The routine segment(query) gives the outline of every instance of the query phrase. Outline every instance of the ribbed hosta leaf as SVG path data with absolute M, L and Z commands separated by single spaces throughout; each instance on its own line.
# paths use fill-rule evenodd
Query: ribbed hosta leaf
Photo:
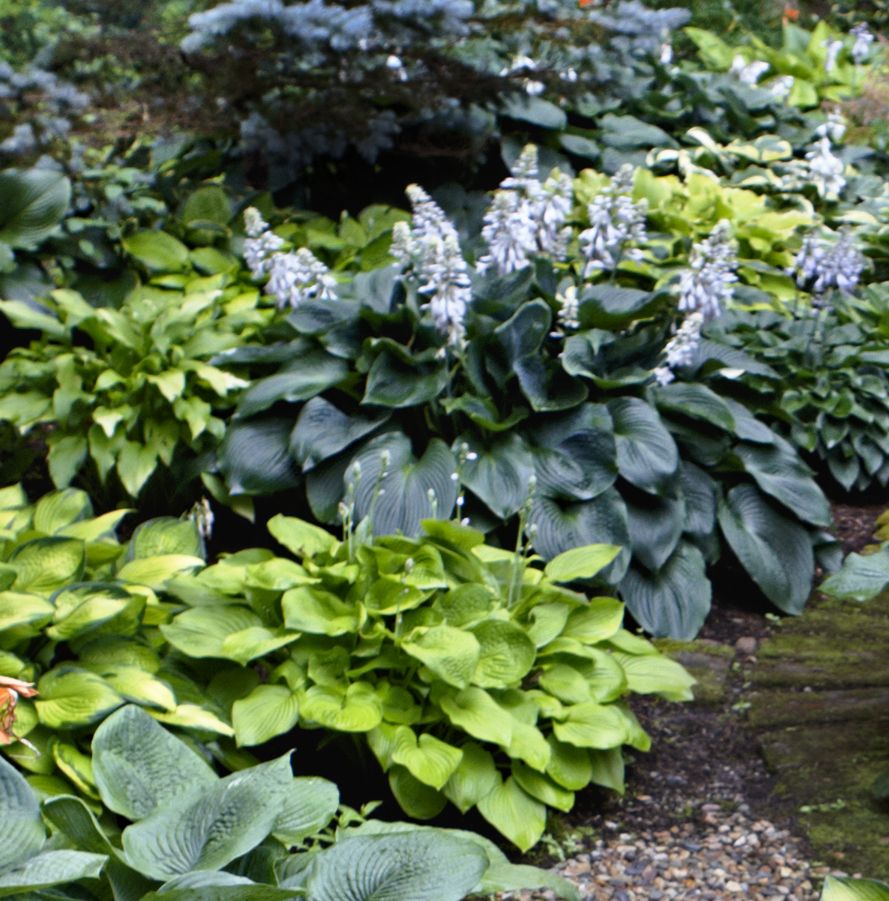
M 463 484 L 486 504 L 488 508 L 502 519 L 507 519 L 519 510 L 527 498 L 529 480 L 534 471 L 534 459 L 530 450 L 520 436 L 511 433 L 484 445 L 469 436 L 462 436 L 453 444 L 455 448 L 465 442 L 476 457 L 466 461 L 461 472 Z
M 105 855 L 69 850 L 53 850 L 40 853 L 16 867 L 0 874 L 0 897 L 23 894 L 52 886 L 72 883 L 82 879 L 97 879 L 108 859 Z
M 686 542 L 682 542 L 663 567 L 653 574 L 639 567 L 631 567 L 620 585 L 620 593 L 632 615 L 650 634 L 688 640 L 694 638 L 702 626 L 710 608 L 712 589 L 706 574 L 706 565 L 700 550 Z
M 281 807 L 273 827 L 274 836 L 289 845 L 297 844 L 306 838 L 319 832 L 328 825 L 336 813 L 339 803 L 339 791 L 335 783 L 319 777 L 299 777 L 292 780 L 282 794 Z
M 443 832 L 418 831 L 388 835 L 346 837 L 316 857 L 308 871 L 306 883 L 312 901 L 460 901 L 473 890 L 487 867 L 489 859 L 482 848 L 467 840 L 455 838 Z M 298 878 L 284 882 L 284 886 L 297 888 L 304 883 Z
M 199 872 L 187 874 L 170 880 L 156 892 L 151 892 L 142 896 L 142 901 L 291 901 L 294 897 L 292 890 L 263 884 L 257 884 L 248 878 L 223 872 Z
M 384 423 L 391 417 L 389 413 L 370 415 L 362 413 L 345 414 L 330 402 L 321 397 L 313 397 L 302 409 L 290 438 L 290 452 L 306 472 L 319 463 L 334 456 Z
M 608 408 L 613 421 L 619 472 L 625 479 L 643 490 L 658 494 L 669 491 L 678 466 L 679 458 L 674 440 L 663 424 L 655 409 L 643 401 L 636 398 L 623 397 L 609 401 Z
M 418 535 L 422 519 L 449 517 L 457 497 L 457 485 L 451 476 L 456 470 L 456 460 L 446 445 L 438 439 L 432 439 L 420 459 L 414 457 L 408 437 L 401 432 L 387 432 L 368 442 L 355 457 L 361 468 L 361 476 L 357 486 L 355 515 L 359 519 L 372 514 L 373 534 L 381 535 L 400 533 L 410 536 Z M 381 477 L 384 456 L 388 456 L 386 475 Z M 378 496 L 381 489 L 385 494 Z
M 408 726 L 399 726 L 395 733 L 391 753 L 392 761 L 405 767 L 418 780 L 437 789 L 442 789 L 456 769 L 463 757 L 460 750 L 428 734 L 421 734 L 418 738 Z
M 504 688 L 518 684 L 533 666 L 536 654 L 535 646 L 522 628 L 510 622 L 492 619 L 473 627 L 471 631 L 477 640 L 480 647 L 480 653 L 472 678 L 474 684 L 488 688 Z
M 297 697 L 287 686 L 263 684 L 258 686 L 247 696 L 234 702 L 232 706 L 232 722 L 239 746 L 258 745 L 287 732 L 295 726 L 299 718 L 299 707 Z
M 366 732 L 378 725 L 382 718 L 382 708 L 380 699 L 369 684 L 359 682 L 351 685 L 344 691 L 337 688 L 316 685 L 309 689 L 301 698 L 300 715 L 302 719 L 319 724 L 338 731 L 355 732 Z
M 546 820 L 546 807 L 523 790 L 511 776 L 501 785 L 496 788 L 478 803 L 478 810 L 487 821 L 521 850 L 526 851 L 539 841 L 544 832 Z
M 156 809 L 181 798 L 185 794 L 194 791 L 199 793 L 215 785 L 218 780 L 213 770 L 184 743 L 165 730 L 151 717 L 138 707 L 128 706 L 109 717 L 96 731 L 93 741 L 93 773 L 104 805 L 134 821 L 147 816 Z
M 788 613 L 799 614 L 804 607 L 810 591 L 814 574 L 814 557 L 809 534 L 796 522 L 777 511 L 754 486 L 741 485 L 731 490 L 719 509 L 719 523 L 725 538 L 744 567 L 766 596 L 780 609 Z
M 23 172 L 8 169 L 0 173 L 0 210 L 0 241 L 18 248 L 32 248 L 49 235 L 59 223 L 67 210 L 71 192 L 70 182 L 62 173 L 49 169 L 34 169 Z
M 0 757 L 0 836 L 0 872 L 22 863 L 37 854 L 45 842 L 45 831 L 40 816 L 39 804 L 31 788 L 17 770 Z
M 481 651 L 479 640 L 471 633 L 451 626 L 441 625 L 416 630 L 402 644 L 402 648 L 406 653 L 419 660 L 440 678 L 449 684 L 462 689 L 469 685 L 478 664 Z
M 606 749 L 622 745 L 628 738 L 627 722 L 619 709 L 613 705 L 605 705 L 587 702 L 567 708 L 567 714 L 564 721 L 554 723 L 554 734 L 562 742 L 583 748 Z
M 272 830 L 281 808 L 281 798 L 292 778 L 288 755 L 277 760 L 235 773 L 210 785 L 198 793 L 190 792 L 178 800 L 159 808 L 147 818 L 125 829 L 122 838 L 126 858 L 134 868 L 153 878 L 164 880 L 196 870 L 217 870 L 262 842 Z
M 674 552 L 682 534 L 686 516 L 686 504 L 684 498 L 649 497 L 639 501 L 627 501 L 628 524 L 634 558 L 651 572 L 659 570 Z
M 225 657 L 224 644 L 229 636 L 262 625 L 262 620 L 251 610 L 243 606 L 230 605 L 223 607 L 198 607 L 187 610 L 175 617 L 171 623 L 161 626 L 161 631 L 169 643 L 178 650 L 192 658 L 215 657 Z

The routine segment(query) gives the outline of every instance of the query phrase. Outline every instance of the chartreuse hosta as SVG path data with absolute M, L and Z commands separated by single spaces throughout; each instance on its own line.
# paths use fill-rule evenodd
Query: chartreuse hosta
M 889 884 L 873 880 L 827 876 L 821 896 L 821 901 L 889 901 Z
M 231 661 L 227 668 L 216 663 L 211 695 L 230 685 L 231 721 L 240 746 L 256 746 L 299 727 L 363 735 L 388 777 L 393 794 L 407 813 L 419 819 L 436 816 L 449 801 L 463 812 L 474 809 L 523 851 L 543 835 L 548 807 L 570 811 L 576 792 L 593 783 L 623 790 L 623 744 L 645 751 L 651 742 L 624 700 L 629 693 L 656 693 L 673 700 L 691 698 L 689 674 L 645 640 L 622 629 L 623 605 L 611 597 L 586 598 L 565 584 L 592 577 L 616 558 L 620 548 L 601 545 L 575 548 L 542 565 L 541 559 L 486 546 L 482 532 L 451 522 L 427 520 L 420 538 L 390 536 L 362 542 L 357 532 L 341 543 L 324 530 L 297 519 L 277 516 L 268 523 L 272 535 L 296 556 L 296 560 L 261 549 L 238 552 L 195 574 L 175 577 L 166 587 L 189 607 L 159 629 L 176 651 L 188 657 Z
M 0 894 L 42 898 L 41 890 L 53 887 L 52 898 L 187 901 L 218 899 L 269 901 L 304 898 L 313 901 L 366 901 L 384 897 L 393 901 L 459 901 L 468 894 L 548 886 L 565 899 L 578 899 L 577 891 L 564 880 L 532 867 L 512 865 L 492 843 L 472 833 L 364 820 L 346 811 L 338 818 L 339 793 L 335 784 L 315 777 L 293 777 L 289 754 L 220 779 L 202 755 L 167 731 L 137 706 L 127 706 L 113 714 L 97 729 L 91 750 L 99 798 L 108 812 L 99 819 L 82 799 L 67 794 L 39 803 L 28 784 L 12 766 L 0 759 L 0 797 L 4 802 L 0 831 Z M 47 840 L 45 824 L 53 831 Z
M 113 530 L 129 510 L 117 510 L 94 518 L 88 496 L 74 488 L 52 493 L 30 505 L 20 485 L 0 489 L 0 675 L 35 683 L 40 693 L 32 700 L 19 700 L 9 731 L 27 740 L 34 749 L 13 741 L 3 751 L 29 773 L 35 787 L 48 794 L 72 791 L 72 785 L 90 799 L 98 799 L 88 752 L 90 735 L 98 723 L 127 701 L 140 703 L 165 722 L 220 737 L 231 734 L 230 726 L 213 714 L 197 684 L 183 670 L 163 658 L 159 626 L 180 608 L 167 602 L 159 591 L 169 577 L 204 566 L 201 541 L 192 522 L 169 519 L 152 520 L 139 527 L 126 545 L 117 542 Z
M 172 472 L 181 481 L 183 467 L 204 451 L 212 450 L 224 434 L 223 413 L 233 405 L 243 380 L 209 363 L 212 356 L 248 340 L 273 314 L 261 305 L 259 292 L 224 273 L 203 277 L 169 274 L 134 290 L 117 309 L 91 306 L 80 294 L 68 289 L 55 290 L 38 304 L 0 300 L 0 309 L 17 328 L 37 330 L 41 337 L 27 348 L 15 348 L 0 366 L 0 419 L 11 421 L 23 436 L 47 423 L 52 426 L 46 436 L 49 471 L 56 487 L 66 487 L 78 478 L 103 489 L 110 499 L 135 498 L 157 470 Z

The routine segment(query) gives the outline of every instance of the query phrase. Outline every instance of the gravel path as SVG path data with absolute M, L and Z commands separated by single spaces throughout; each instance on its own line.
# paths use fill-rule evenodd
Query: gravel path
M 602 901 L 661 901 L 665 899 L 791 899 L 795 901 L 816 901 L 820 894 L 820 883 L 830 869 L 810 866 L 796 838 L 768 821 L 755 819 L 745 803 L 733 812 L 724 811 L 719 803 L 704 803 L 685 822 L 661 831 L 624 832 L 618 823 L 606 820 L 601 838 L 594 841 L 591 847 L 554 868 L 581 888 L 582 897 Z M 505 897 L 528 899 L 553 899 L 554 894 L 526 892 Z

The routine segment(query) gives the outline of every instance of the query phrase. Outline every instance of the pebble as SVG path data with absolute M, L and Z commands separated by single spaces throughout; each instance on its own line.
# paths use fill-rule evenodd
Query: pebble
M 615 823 L 606 821 L 599 837 L 589 839 L 585 849 L 553 869 L 578 886 L 582 898 L 598 901 L 666 901 L 670 899 L 701 899 L 705 901 L 740 898 L 756 901 L 817 901 L 827 868 L 809 864 L 794 835 L 770 822 L 752 817 L 748 810 L 726 810 L 719 804 L 703 803 L 687 821 L 668 830 L 625 832 Z M 499 894 L 498 898 L 526 901 L 553 901 L 558 897 L 550 891 Z

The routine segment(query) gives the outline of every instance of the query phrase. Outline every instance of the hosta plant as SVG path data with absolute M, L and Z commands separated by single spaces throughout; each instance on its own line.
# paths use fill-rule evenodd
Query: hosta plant
M 414 224 L 396 224 L 391 252 L 399 263 L 344 279 L 322 297 L 301 250 L 276 263 L 299 287 L 278 298 L 295 308 L 263 348 L 239 348 L 217 356 L 216 364 L 253 380 L 241 398 L 219 453 L 220 470 L 233 494 L 270 495 L 289 488 L 301 489 L 316 520 L 335 525 L 351 489 L 356 519 L 367 516 L 378 486 L 386 492 L 372 519 L 375 532 L 416 534 L 421 518 L 451 516 L 462 484 L 467 490 L 462 517 L 505 544 L 514 543 L 521 508 L 530 503 L 526 524 L 534 550 L 547 559 L 576 546 L 604 541 L 625 548 L 603 577 L 618 588 L 635 619 L 654 634 L 693 637 L 706 617 L 711 598 L 706 569 L 728 544 L 770 600 L 787 612 L 800 612 L 810 592 L 815 556 L 831 520 L 826 500 L 792 447 L 731 397 L 664 371 L 671 361 L 682 375 L 682 318 L 703 304 L 709 316 L 736 293 L 793 292 L 793 282 L 782 269 L 794 259 L 782 244 L 812 213 L 788 209 L 750 190 L 723 187 L 705 174 L 659 177 L 646 170 L 610 178 L 588 171 L 574 181 L 559 172 L 539 179 L 527 149 L 479 224 L 467 211 L 464 239 L 423 191 L 413 188 Z M 790 553 L 777 553 L 779 533 Z
M 859 878 L 827 876 L 821 896 L 821 901 L 889 901 L 889 884 L 879 881 Z
M 366 901 L 384 896 L 395 901 L 458 901 L 471 892 L 547 886 L 568 900 L 579 897 L 568 882 L 531 867 L 512 866 L 493 844 L 466 832 L 367 821 L 360 827 L 337 828 L 338 787 L 324 779 L 292 776 L 290 755 L 220 778 L 200 753 L 164 729 L 137 707 L 126 707 L 109 717 L 96 732 L 92 749 L 93 766 L 105 814 L 100 820 L 80 798 L 62 795 L 46 800 L 41 808 L 24 779 L 10 765 L 0 760 L 0 791 L 7 802 L 0 831 L 5 852 L 0 862 L 0 892 L 31 891 L 54 885 L 56 898 L 206 898 L 277 899 L 306 898 L 318 901 Z M 51 851 L 40 851 L 46 843 L 44 821 L 53 829 Z
M 230 662 L 228 668 L 217 667 L 215 682 L 235 686 L 230 718 L 239 744 L 257 746 L 299 727 L 365 736 L 403 810 L 418 819 L 438 815 L 449 800 L 464 813 L 474 807 L 500 832 L 525 851 L 542 836 L 548 808 L 571 810 L 576 792 L 591 782 L 622 790 L 624 743 L 645 751 L 650 742 L 624 700 L 626 694 L 654 692 L 674 700 L 689 699 L 691 679 L 681 667 L 658 653 L 649 642 L 622 629 L 623 605 L 609 596 L 587 599 L 564 585 L 592 577 L 616 558 L 618 547 L 600 546 L 573 548 L 542 566 L 538 558 L 488 547 L 481 532 L 453 522 L 426 520 L 424 536 L 368 538 L 367 522 L 340 542 L 323 529 L 294 518 L 278 516 L 269 522 L 270 532 L 298 558 L 280 558 L 265 550 L 241 551 L 194 575 L 175 578 L 167 587 L 190 607 L 160 629 L 174 650 L 188 657 Z M 385 516 L 385 495 L 376 509 Z
M 50 493 L 31 505 L 18 485 L 0 489 L 0 676 L 37 684 L 38 696 L 23 701 L 6 695 L 6 717 L 0 736 L 6 754 L 28 772 L 37 790 L 52 794 L 76 790 L 94 801 L 98 796 L 89 757 L 89 742 L 96 725 L 126 702 L 140 703 L 165 722 L 221 738 L 233 732 L 185 669 L 162 658 L 163 641 L 156 629 L 179 609 L 161 594 L 165 582 L 174 575 L 204 566 L 201 538 L 192 522 L 169 519 L 152 520 L 137 528 L 126 545 L 115 539 L 115 527 L 129 511 L 119 510 L 95 517 L 86 494 L 74 489 Z
M 244 382 L 208 362 L 214 355 L 248 341 L 273 314 L 262 302 L 258 290 L 221 274 L 202 277 L 172 275 L 131 291 L 119 309 L 91 306 L 78 293 L 64 288 L 53 292 L 39 304 L 0 300 L 0 310 L 19 328 L 37 330 L 42 336 L 26 348 L 15 348 L 0 366 L 0 417 L 15 424 L 23 436 L 40 430 L 48 447 L 49 473 L 58 488 L 79 480 L 104 493 L 110 503 L 137 497 L 157 469 L 185 484 L 200 471 L 185 472 L 198 456 L 214 449 L 224 434 L 224 412 L 231 409 Z M 188 248 L 167 234 L 155 232 L 132 236 L 130 246 L 139 248 L 147 265 L 168 266 L 172 256 L 183 271 L 189 263 Z

